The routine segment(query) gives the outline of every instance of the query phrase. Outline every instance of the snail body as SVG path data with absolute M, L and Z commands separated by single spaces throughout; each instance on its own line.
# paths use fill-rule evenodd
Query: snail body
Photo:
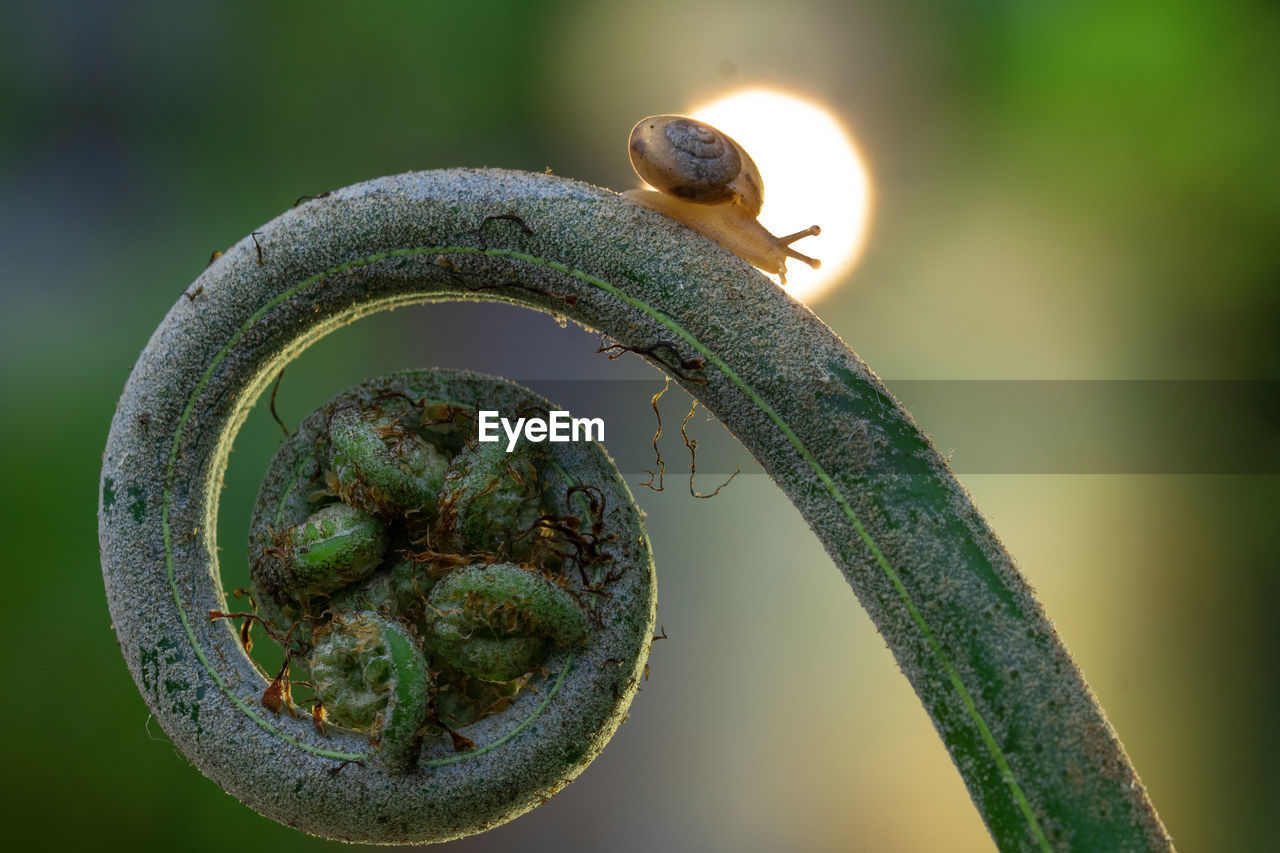
M 757 165 L 737 142 L 712 126 L 678 114 L 645 117 L 631 131 L 628 150 L 634 170 L 654 190 L 629 190 L 622 194 L 629 199 L 672 218 L 715 240 L 754 266 L 786 280 L 786 258 L 795 258 L 817 269 L 821 262 L 791 249 L 792 242 L 821 232 L 818 226 L 778 238 L 757 222 L 763 203 L 763 183 Z

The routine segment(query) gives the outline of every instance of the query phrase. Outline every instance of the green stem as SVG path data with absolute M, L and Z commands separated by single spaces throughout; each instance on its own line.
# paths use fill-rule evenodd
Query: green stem
M 343 190 L 286 213 L 231 249 L 202 276 L 198 300 L 180 299 L 138 362 L 114 422 L 103 472 L 104 484 L 149 482 L 141 546 L 122 541 L 140 533 L 119 506 L 101 509 L 104 566 L 117 632 L 145 695 L 158 642 L 180 627 L 197 658 L 228 640 L 186 616 L 216 592 L 203 579 L 217 572 L 211 521 L 230 439 L 254 401 L 283 364 L 324 333 L 357 316 L 398 304 L 449 299 L 498 299 L 568 316 L 640 352 L 676 378 L 742 441 L 801 510 L 877 625 L 934 721 L 995 840 L 1005 850 L 1168 850 L 1172 846 L 1112 729 L 1015 566 L 932 445 L 869 369 L 825 325 L 766 278 L 694 232 L 608 192 L 548 176 L 460 169 L 387 178 Z M 120 567 L 126 558 L 165 566 L 174 613 L 138 615 L 129 608 L 147 582 Z M 158 700 L 152 707 L 176 742 L 210 775 L 228 785 L 221 762 L 204 757 L 190 719 Z M 196 704 L 216 714 L 246 714 L 224 684 Z M 515 212 L 533 233 L 508 220 L 486 221 L 485 217 Z M 136 424 L 143 407 L 151 406 L 150 434 Z M 679 366 L 671 347 L 685 360 L 703 359 L 699 370 Z M 177 395 L 158 400 L 157 384 Z M 172 442 L 159 450 L 156 434 Z

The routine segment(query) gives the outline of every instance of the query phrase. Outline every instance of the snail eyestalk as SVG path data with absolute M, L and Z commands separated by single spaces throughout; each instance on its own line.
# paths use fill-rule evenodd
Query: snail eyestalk
M 808 236 L 818 236 L 821 232 L 821 228 L 816 224 L 806 229 L 783 237 L 777 238 L 777 242 L 783 247 L 787 256 L 802 261 L 814 269 L 820 269 L 821 261 L 799 253 L 790 247 L 793 242 Z

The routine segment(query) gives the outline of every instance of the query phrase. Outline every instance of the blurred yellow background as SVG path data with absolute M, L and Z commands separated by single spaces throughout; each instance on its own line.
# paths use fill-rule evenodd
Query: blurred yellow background
M 821 2 L 563 3 L 7 3 L 0 12 L 0 376 L 5 482 L 0 508 L 7 548 L 4 830 L 13 847 L 287 850 L 335 847 L 260 819 L 188 766 L 149 719 L 111 635 L 95 547 L 97 468 L 116 399 L 144 341 L 210 256 L 307 195 L 388 173 L 462 165 L 544 170 L 621 190 L 638 185 L 625 154 L 626 132 L 642 115 L 681 111 L 735 90 L 767 85 L 824 105 L 858 141 L 874 183 L 875 206 L 861 262 L 812 307 L 894 388 L 895 380 L 1280 379 L 1280 305 L 1280 12 L 1272 2 Z M 666 493 L 638 490 L 658 560 L 660 641 L 629 721 L 595 765 L 555 799 L 509 826 L 454 845 L 459 850 L 989 851 L 993 846 L 926 715 L 848 588 L 789 503 L 764 476 L 747 472 L 711 502 L 689 498 L 676 464 Z M 1280 832 L 1277 734 L 1277 501 L 1275 400 L 1258 401 L 1270 439 L 1256 471 L 1209 473 L 981 473 L 944 421 L 920 423 L 956 461 L 962 479 L 1024 569 L 1109 714 L 1180 850 L 1262 850 Z M 279 410 L 290 425 L 337 391 L 378 372 L 430 364 L 475 368 L 529 381 L 654 377 L 644 365 L 595 356 L 596 337 L 517 309 L 471 305 L 407 309 L 369 319 L 323 341 L 287 370 Z M 260 405 L 236 445 L 220 520 L 225 577 L 242 574 L 248 507 L 280 433 Z M 707 446 L 727 440 L 713 423 L 695 422 Z

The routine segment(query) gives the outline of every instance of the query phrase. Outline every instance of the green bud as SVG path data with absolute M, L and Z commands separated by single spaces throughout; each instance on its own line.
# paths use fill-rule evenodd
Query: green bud
M 434 519 L 447 461 L 444 455 L 417 431 L 421 413 L 414 409 L 397 412 L 374 408 L 365 409 L 345 408 L 334 412 L 329 422 L 331 463 L 335 478 L 336 491 L 343 501 L 375 514 L 391 517 L 419 516 L 428 522 Z
M 294 593 L 327 593 L 348 583 L 364 578 L 380 564 L 387 542 L 385 525 L 378 519 L 356 508 L 340 503 L 324 506 L 312 514 L 303 522 L 285 531 L 282 551 L 284 555 L 285 588 Z
M 416 762 L 431 691 L 429 671 L 420 646 L 400 622 L 369 611 L 336 614 L 324 630 L 317 632 L 316 644 L 308 660 L 313 687 L 324 708 L 327 718 L 337 725 L 369 732 L 372 740 L 380 744 L 380 757 L 398 771 L 410 769 Z
M 527 561 L 544 534 L 535 526 L 542 513 L 541 486 L 536 463 L 540 458 L 538 451 L 521 449 L 509 454 L 500 443 L 476 443 L 463 449 L 452 461 L 446 473 L 441 502 L 440 526 L 446 540 L 461 552 L 499 554 L 518 561 Z
M 581 644 L 588 634 L 587 616 L 569 593 L 538 573 L 512 564 L 472 565 L 454 572 L 438 583 L 429 598 L 423 633 L 429 650 L 468 675 L 485 681 L 506 682 L 530 671 L 542 663 L 551 645 L 571 646 Z
M 293 618 L 309 610 L 307 603 L 311 596 L 324 595 L 367 576 L 380 564 L 387 545 L 386 527 L 382 521 L 360 510 L 337 502 L 321 508 L 300 522 L 270 537 L 270 545 L 256 550 L 251 568 L 254 583 L 260 592 L 268 593 L 260 603 L 261 615 L 281 631 L 287 631 Z

